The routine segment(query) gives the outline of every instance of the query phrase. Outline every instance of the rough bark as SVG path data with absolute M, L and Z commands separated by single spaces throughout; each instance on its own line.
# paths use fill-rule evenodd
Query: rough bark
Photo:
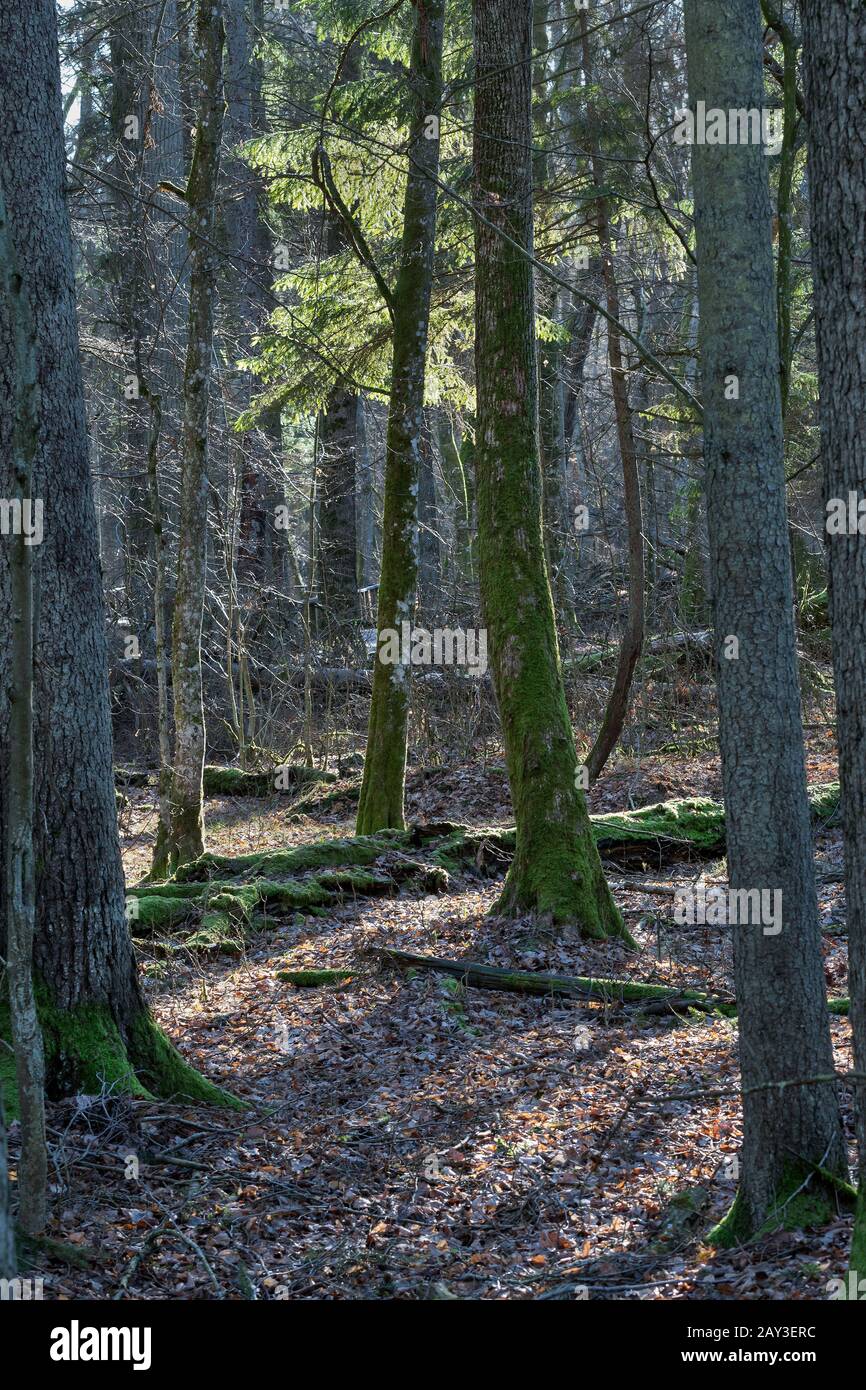
M 783 930 L 766 936 L 759 925 L 738 926 L 733 934 L 744 1118 L 741 1183 L 734 1209 L 717 1237 L 730 1240 L 757 1232 L 818 1165 L 841 1175 L 845 1167 L 836 1087 L 830 1083 L 772 1090 L 772 1082 L 832 1074 L 833 1062 L 824 985 L 806 790 L 788 544 L 767 158 L 760 145 L 695 145 L 693 153 L 708 526 L 714 599 L 721 751 L 730 885 L 736 889 L 782 890 Z M 685 0 L 690 103 L 728 110 L 763 106 L 759 0 Z
M 542 532 L 542 489 L 539 451 L 533 272 L 526 253 L 532 253 L 531 0 L 476 0 L 474 19 L 476 90 L 473 140 L 475 219 L 477 432 L 476 449 L 481 594 L 516 821 L 517 849 L 496 910 L 508 914 L 537 913 L 578 924 L 584 933 L 599 937 L 624 931 L 594 847 L 583 793 L 578 784 L 575 749 L 565 698 Z
M 7 749 L 4 864 L 5 892 L 1 901 L 7 929 L 6 957 L 11 1029 L 21 1125 L 21 1153 L 18 1171 L 19 1221 L 27 1235 L 37 1235 L 44 1227 L 47 1209 L 47 1157 L 44 1103 L 44 1056 L 33 988 L 32 970 L 35 917 L 34 805 L 34 734 L 33 703 L 38 602 L 36 586 L 34 549 L 23 530 L 4 539 L 9 574 L 12 638 L 9 659 L 9 714 Z M 0 183 L 0 295 L 13 344 L 12 459 L 13 498 L 23 507 L 33 503 L 34 465 L 38 449 L 40 397 L 37 376 L 35 330 L 8 223 L 3 187 Z
M 196 133 L 187 192 L 190 261 L 191 267 L 187 350 L 184 374 L 184 407 L 182 433 L 182 465 L 177 572 L 172 640 L 172 669 L 175 733 L 168 863 L 173 867 L 204 852 L 202 777 L 206 742 L 202 686 L 201 646 L 207 573 L 209 460 L 208 423 L 214 324 L 216 252 L 213 242 L 223 114 L 222 76 L 223 26 L 219 0 L 199 0 L 196 22 L 195 50 L 197 62 Z
M 425 366 L 435 243 L 439 142 L 438 123 L 441 105 L 444 0 L 418 0 L 409 79 L 414 98 L 405 201 L 400 270 L 392 299 L 393 360 L 386 447 L 381 571 L 378 595 L 377 631 L 400 629 L 401 621 L 412 621 L 415 610 L 418 568 L 418 534 L 417 511 L 418 462 L 423 426 Z M 404 826 L 404 791 L 411 668 L 383 663 L 377 651 L 363 781 L 357 819 L 357 833 L 369 833 L 385 827 Z M 436 118 L 435 139 L 424 134 L 430 117 Z
M 568 490 L 567 479 L 568 457 L 565 428 L 565 394 L 563 376 L 565 354 L 563 344 L 555 340 L 537 342 L 539 384 L 539 437 L 543 485 L 544 531 L 546 558 L 560 621 L 565 617 L 568 606 L 567 571 L 567 536 Z M 538 291 L 544 291 L 548 315 L 554 323 L 559 324 L 561 292 L 555 287 L 544 286 L 542 281 Z
M 115 804 L 103 610 L 96 526 L 88 464 L 84 399 L 78 352 L 71 235 L 65 199 L 65 162 L 55 7 L 52 0 L 23 0 L 14 10 L 0 10 L 0 104 L 16 118 L 0 125 L 0 174 L 37 342 L 37 372 L 41 403 L 34 492 L 44 503 L 44 539 L 40 548 L 40 637 L 35 690 L 35 797 L 34 854 L 37 878 L 34 975 L 46 1057 L 46 1088 L 49 1095 L 99 1091 L 105 1084 L 136 1093 L 188 1094 L 217 1101 L 223 1095 L 182 1061 L 152 1021 L 141 996 L 127 923 Z M 0 495 L 9 488 L 14 356 L 7 323 L 0 320 Z M 0 574 L 0 747 L 9 744 L 8 593 L 6 577 Z M 0 829 L 5 833 L 9 794 L 5 774 L 0 772 Z M 8 1080 L 7 1049 L 0 1046 L 0 1073 Z
M 821 428 L 825 498 L 847 499 L 851 490 L 862 497 L 866 483 L 866 438 L 863 427 L 866 404 L 866 247 L 863 236 L 866 208 L 866 9 L 852 0 L 832 5 L 806 0 L 803 6 L 806 94 L 810 133 L 809 163 Z M 866 1067 L 866 744 L 866 538 L 856 535 L 828 535 L 830 595 L 846 869 L 846 900 L 849 946 L 849 971 L 855 1067 L 862 1076 Z M 861 1081 L 856 1087 L 860 1198 L 850 1263 L 861 1279 L 866 1275 L 866 1087 Z

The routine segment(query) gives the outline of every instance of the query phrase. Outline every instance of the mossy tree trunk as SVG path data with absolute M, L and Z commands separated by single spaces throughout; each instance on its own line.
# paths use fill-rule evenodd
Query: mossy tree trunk
M 185 1094 L 214 1101 L 225 1097 L 180 1059 L 154 1024 L 141 995 L 126 915 L 114 792 L 104 613 L 75 308 L 72 243 L 65 193 L 65 159 L 55 5 L 52 0 L 25 0 L 0 12 L 0 105 L 17 117 L 0 125 L 0 174 L 37 346 L 37 377 L 41 400 L 33 493 L 43 502 L 44 539 L 39 547 L 39 648 L 34 699 L 36 920 L 33 970 L 46 1059 L 46 1087 L 50 1095 L 97 1092 L 106 1084 L 135 1093 Z M 14 349 L 7 321 L 0 316 L 0 495 L 9 495 L 14 389 Z M 0 568 L 0 746 L 9 747 L 9 576 Z M 0 1046 L 0 1067 L 8 1111 L 15 1100 L 6 1047 Z M 0 763 L 0 832 L 5 837 L 9 803 L 8 781 Z M 8 1031 L 7 1001 L 0 999 L 0 1034 Z
M 417 504 L 419 457 L 422 444 L 425 364 L 435 245 L 444 0 L 417 0 L 417 17 L 409 77 L 413 100 L 400 270 L 391 301 L 393 329 L 393 361 L 387 434 L 382 539 L 382 560 L 378 598 L 377 631 L 400 630 L 402 621 L 412 621 L 415 612 L 418 570 L 418 533 Z M 410 667 L 382 662 L 377 651 L 363 778 L 357 818 L 357 834 L 367 834 L 386 827 L 404 827 L 404 792 L 409 702 Z
M 171 868 L 196 857 L 204 850 L 203 797 L 202 782 L 206 740 L 202 685 L 201 645 L 207 574 L 209 423 L 209 403 L 213 346 L 216 254 L 214 246 L 215 202 L 219 175 L 223 109 L 222 80 L 223 24 L 218 0 L 199 0 L 196 21 L 195 50 L 197 65 L 196 132 L 187 190 L 187 219 L 189 227 L 190 279 L 188 335 L 183 387 L 182 461 L 177 572 L 172 639 L 172 669 L 175 739 L 171 792 L 171 820 L 167 857 Z
M 693 154 L 707 506 L 718 674 L 719 732 L 726 814 L 729 881 L 733 889 L 782 891 L 783 930 L 768 935 L 758 923 L 734 929 L 734 956 L 744 1120 L 740 1189 L 731 1218 L 718 1236 L 736 1240 L 757 1232 L 818 1165 L 843 1176 L 845 1165 L 837 1092 L 832 1082 L 774 1089 L 773 1083 L 832 1074 L 833 1062 L 821 952 L 804 762 L 786 513 L 778 350 L 767 157 L 760 144 L 695 145 Z M 760 0 L 686 0 L 685 12 L 690 104 L 728 111 L 763 107 Z
M 866 154 L 862 137 L 866 124 L 866 7 L 852 3 L 828 5 L 805 0 L 803 7 L 806 96 L 810 122 L 810 183 L 821 426 L 825 498 L 847 498 L 851 491 L 862 497 L 866 478 L 866 439 L 863 424 L 866 407 L 866 304 L 863 297 L 864 267 L 863 223 L 866 210 Z M 864 719 L 866 715 L 866 537 L 858 534 L 828 536 L 831 617 L 837 702 L 840 777 L 845 849 L 850 994 L 855 1066 L 861 1077 L 866 1070 L 866 756 L 864 752 Z M 866 1279 L 866 1085 L 861 1080 L 856 1088 L 860 1196 L 850 1263 L 860 1279 Z
M 575 747 L 565 698 L 542 532 L 542 486 L 539 454 L 533 275 L 526 253 L 532 250 L 531 0 L 476 0 L 474 15 L 476 82 L 474 137 L 475 259 L 476 266 L 475 347 L 477 402 L 476 466 L 481 591 L 516 822 L 516 851 L 497 910 L 508 914 L 537 913 L 578 924 L 586 934 L 599 937 L 623 931 L 621 919 L 609 892 L 591 834 L 585 800 L 577 775 Z

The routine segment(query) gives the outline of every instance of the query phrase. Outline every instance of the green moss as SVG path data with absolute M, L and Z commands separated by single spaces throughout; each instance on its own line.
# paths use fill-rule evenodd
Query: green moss
M 207 853 L 180 869 L 176 876 L 178 881 L 203 880 L 218 874 L 248 877 L 265 876 L 279 878 L 317 869 L 350 865 L 363 865 L 372 863 L 384 853 L 398 847 L 405 838 L 400 832 L 383 831 L 377 835 L 328 840 L 289 849 L 230 856 Z
M 814 821 L 829 825 L 838 821 L 840 816 L 840 787 L 838 782 L 810 786 L 808 792 L 812 817 Z
M 847 1016 L 849 1013 L 850 999 L 847 997 L 836 997 L 828 1000 L 828 1009 L 831 1014 Z
M 117 1026 L 106 1005 L 83 1004 L 72 1010 L 59 1010 L 51 1004 L 44 986 L 37 986 L 36 993 L 38 1014 L 43 1033 L 45 1061 L 46 1093 L 51 1099 L 74 1093 L 97 1094 L 107 1085 L 122 1093 L 140 1097 L 151 1096 L 135 1075 Z M 8 1066 L 5 1059 L 1 1062 L 4 1100 L 8 1114 L 17 1114 L 18 1099 L 13 1066 Z M 9 1039 L 11 1035 L 8 1002 L 4 1000 L 0 1008 L 0 1038 Z M 0 1047 L 0 1055 L 5 1054 L 11 1059 L 5 1047 Z
M 441 866 L 427 864 L 400 854 L 390 855 L 387 870 L 362 866 L 395 849 L 395 840 L 389 835 L 359 844 L 349 840 L 336 840 L 298 849 L 231 858 L 209 855 L 186 868 L 194 880 L 139 886 L 128 893 L 137 906 L 131 917 L 140 936 L 200 921 L 183 942 L 182 950 L 240 952 L 253 925 L 266 922 L 260 910 L 293 909 L 317 916 L 348 897 L 379 896 L 393 892 L 397 885 L 407 880 L 416 881 L 425 892 L 442 892 L 449 884 L 448 874 Z M 324 862 L 339 865 L 306 877 L 262 878 L 256 874 L 305 871 Z M 214 880 L 202 877 L 206 869 L 245 872 L 250 882 L 222 878 Z M 162 949 L 173 951 L 180 948 L 163 943 Z
M 146 882 L 127 889 L 127 897 L 148 897 L 168 899 L 194 899 L 200 896 L 203 890 L 201 883 L 168 881 L 163 883 L 151 883 Z
M 245 771 L 236 767 L 205 766 L 203 778 L 204 791 L 206 795 L 223 795 L 237 797 L 269 797 L 313 784 L 332 782 L 338 780 L 334 774 L 305 766 L 285 762 L 263 772 Z
M 149 1013 L 142 1013 L 132 1028 L 129 1043 L 129 1053 L 138 1074 L 153 1093 L 165 1099 L 218 1106 L 239 1110 L 247 1108 L 243 1102 L 207 1079 L 187 1062 L 169 1041 Z
M 132 895 L 131 899 L 135 904 L 135 909 L 130 912 L 130 921 L 138 935 L 167 931 L 188 918 L 195 903 L 187 898 L 175 898 L 159 895 Z
M 361 783 L 358 779 L 345 783 L 340 787 L 324 792 L 313 786 L 293 801 L 291 820 L 300 820 L 315 813 L 326 811 L 342 803 L 350 804 L 359 802 Z
M 794 1165 L 780 1182 L 773 1209 L 756 1230 L 741 1189 L 737 1193 L 729 1211 L 704 1238 L 705 1242 L 723 1248 L 730 1248 L 764 1238 L 780 1230 L 814 1229 L 826 1225 L 836 1217 L 839 1197 L 845 1198 L 847 1185 L 819 1170 Z
M 670 841 L 686 844 L 699 855 L 710 855 L 723 851 L 725 843 L 724 810 L 720 804 L 710 799 L 700 798 L 657 803 L 625 813 L 610 813 L 592 816 L 591 820 L 593 835 L 600 849 L 631 841 L 661 842 Z
M 150 784 L 151 774 L 145 770 L 125 768 L 119 766 L 114 769 L 115 780 L 122 785 L 142 787 Z
M 222 953 L 230 955 L 239 955 L 243 953 L 247 935 L 243 927 L 226 912 L 209 912 L 204 915 L 198 927 L 185 938 L 180 949 L 188 951 L 206 953 Z
M 44 985 L 36 985 L 37 1006 L 44 1039 L 47 1096 L 52 1098 L 75 1094 L 98 1094 L 107 1086 L 117 1093 L 150 1100 L 157 1095 L 169 1099 L 182 1097 L 210 1104 L 238 1107 L 241 1103 L 201 1076 L 176 1051 L 147 1012 L 141 1013 L 125 1043 L 107 1005 L 88 1003 L 69 1010 L 58 1009 L 51 1001 Z M 7 1113 L 17 1113 L 17 1090 L 6 1047 L 0 1047 L 0 1076 Z M 0 1002 L 0 1038 L 10 1038 L 8 1002 Z

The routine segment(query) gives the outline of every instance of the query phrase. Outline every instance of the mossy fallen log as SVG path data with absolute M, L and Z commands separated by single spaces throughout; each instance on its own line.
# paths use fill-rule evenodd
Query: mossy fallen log
M 114 770 L 115 782 L 123 786 L 144 787 L 150 785 L 151 775 L 147 770 L 128 768 L 118 765 Z
M 372 948 L 371 954 L 404 968 L 423 970 L 444 974 L 472 987 L 545 996 L 556 995 L 594 1000 L 608 1004 L 638 1004 L 673 1013 L 694 1009 L 734 1018 L 737 1014 L 736 1002 L 732 997 L 695 990 L 603 977 L 586 977 L 508 970 L 477 963 L 427 956 L 392 948 Z M 834 1014 L 848 1014 L 848 998 L 841 997 L 828 1000 L 829 1011 Z
M 666 663 L 660 658 L 675 658 L 686 661 L 695 660 L 708 661 L 712 654 L 712 634 L 708 629 L 660 636 L 645 643 L 641 659 L 645 670 L 662 669 Z M 588 649 L 565 658 L 562 665 L 566 673 L 572 670 L 585 674 L 597 673 L 615 665 L 619 654 L 619 647 L 614 645 Z
M 207 853 L 179 870 L 174 880 L 164 884 L 143 883 L 130 890 L 130 918 L 136 923 L 138 936 L 170 931 L 197 915 L 205 936 L 194 936 L 191 944 L 238 943 L 237 922 L 248 927 L 255 913 L 275 909 L 322 913 L 348 897 L 385 895 L 406 882 L 429 894 L 448 890 L 450 875 L 469 869 L 490 874 L 504 872 L 515 848 L 515 831 L 506 827 L 470 828 L 449 822 L 437 822 L 365 836 L 336 838 L 288 848 L 233 855 Z M 717 857 L 725 851 L 724 807 L 709 799 L 686 799 L 653 804 L 633 811 L 592 815 L 590 821 L 601 856 L 619 863 L 661 864 L 680 856 L 699 858 Z M 838 784 L 811 787 L 809 794 L 814 822 L 829 825 L 838 813 Z
M 237 855 L 223 855 L 208 853 L 179 869 L 176 878 L 178 882 L 203 881 L 215 876 L 254 878 L 262 876 L 275 879 L 331 868 L 360 867 L 374 864 L 385 856 L 399 856 L 414 845 L 409 832 L 384 830 L 374 835 L 331 839 L 280 850 L 270 850 Z M 412 871 L 426 867 L 410 860 Z
M 392 948 L 373 948 L 373 955 L 402 967 L 445 974 L 473 987 L 546 996 L 555 995 L 593 1000 L 609 1004 L 630 1003 L 663 1003 L 672 1013 L 692 1008 L 734 1016 L 736 1011 L 733 999 L 701 991 L 601 977 L 586 977 L 508 970 L 476 963 L 427 956 Z
M 172 881 L 160 884 L 143 883 L 128 890 L 128 914 L 136 939 L 168 934 L 188 924 L 193 928 L 182 944 L 185 950 L 240 952 L 250 931 L 265 920 L 264 914 L 294 911 L 318 915 L 356 897 L 386 896 L 405 884 L 413 884 L 426 893 L 445 891 L 450 880 L 442 866 L 425 863 L 395 851 L 390 842 L 363 846 L 358 856 L 365 862 L 351 862 L 354 841 L 331 842 L 323 854 L 309 856 L 307 846 L 266 856 L 270 873 L 286 877 L 258 877 L 262 856 L 206 856 L 185 868 L 196 873 L 189 881 Z M 336 866 L 307 873 L 324 859 Z M 209 871 L 221 874 L 218 878 L 206 876 Z
M 329 811 L 342 803 L 347 808 L 358 805 L 362 780 L 358 777 L 337 786 L 324 790 L 320 786 L 312 785 L 302 792 L 292 801 L 291 820 L 299 820 Z
M 204 794 L 209 796 L 256 797 L 262 798 L 287 792 L 293 792 L 314 784 L 331 783 L 337 780 L 336 775 L 300 764 L 282 763 L 263 771 L 247 771 L 234 767 L 205 765 L 203 777 Z

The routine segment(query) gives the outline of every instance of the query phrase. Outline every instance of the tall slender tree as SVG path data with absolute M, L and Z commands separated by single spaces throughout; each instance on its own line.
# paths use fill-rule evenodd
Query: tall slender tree
M 851 493 L 861 500 L 866 492 L 866 440 L 862 426 L 866 409 L 866 247 L 863 236 L 866 199 L 866 8 L 852 0 L 829 5 L 803 0 L 804 60 L 809 131 L 809 177 L 825 500 L 838 499 L 847 507 Z M 866 1071 L 866 721 L 866 537 L 858 532 L 827 535 L 841 789 L 846 866 L 846 900 L 851 1008 L 855 1060 L 860 1196 L 850 1265 L 860 1279 L 866 1278 L 866 1083 L 861 1079 Z
M 760 143 L 695 144 L 693 156 L 707 508 L 718 673 L 719 733 L 727 828 L 728 876 L 732 888 L 782 893 L 781 931 L 753 921 L 733 927 L 744 1125 L 740 1188 L 733 1209 L 716 1234 L 721 1241 L 753 1235 L 769 1220 L 793 1219 L 796 1211 L 780 1209 L 807 1180 L 816 1187 L 815 1165 L 840 1174 L 845 1167 L 837 1092 L 833 1081 L 782 1088 L 778 1083 L 832 1075 L 833 1063 L 820 940 L 805 773 L 787 525 L 767 157 Z M 685 12 L 690 104 L 724 112 L 763 108 L 760 0 L 686 0 Z
M 381 574 L 379 587 L 377 627 L 379 636 L 413 618 L 417 599 L 418 553 L 417 507 L 419 456 L 422 446 L 425 366 L 435 244 L 437 187 L 439 160 L 444 0 L 416 0 L 417 17 L 411 57 L 409 78 L 413 99 L 400 269 L 390 303 L 393 331 L 393 360 L 386 446 Z M 410 668 L 381 661 L 381 646 L 376 658 L 365 762 L 357 820 L 357 833 L 370 833 L 384 827 L 403 828 Z
M 199 856 L 204 850 L 203 783 L 206 738 L 202 683 L 202 637 L 208 558 L 209 424 L 215 304 L 216 248 L 214 243 L 215 207 L 219 175 L 224 106 L 222 68 L 224 37 L 220 0 L 198 0 L 194 47 L 196 65 L 196 130 L 186 195 L 190 259 L 189 323 L 183 388 L 182 465 L 177 574 L 172 640 L 172 669 L 175 730 L 174 762 L 171 789 L 171 822 L 165 856 L 170 869 Z
M 476 467 L 481 592 L 516 822 L 516 851 L 496 910 L 512 914 L 531 912 L 578 924 L 585 935 L 600 937 L 625 932 L 606 882 L 592 837 L 564 691 L 542 532 L 542 487 L 538 434 L 538 396 L 532 255 L 533 237 L 531 84 L 532 0 L 476 0 L 474 12 L 475 104 L 473 139 L 475 223 L 475 359 L 477 400 Z

